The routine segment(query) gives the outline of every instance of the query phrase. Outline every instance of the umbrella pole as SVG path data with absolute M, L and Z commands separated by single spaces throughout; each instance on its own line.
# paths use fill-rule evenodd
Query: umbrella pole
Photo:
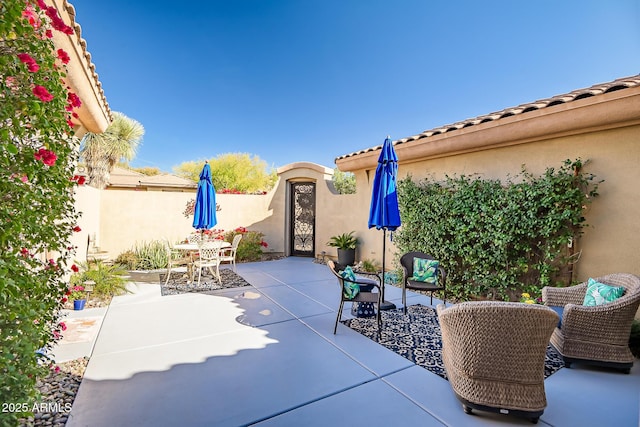
M 382 265 L 381 289 L 382 302 L 383 301 L 380 307 L 380 310 L 388 310 L 396 308 L 395 304 L 391 303 L 392 302 L 385 301 L 384 297 L 385 281 L 385 267 L 386 245 L 386 228 L 383 228 L 383 242 Z

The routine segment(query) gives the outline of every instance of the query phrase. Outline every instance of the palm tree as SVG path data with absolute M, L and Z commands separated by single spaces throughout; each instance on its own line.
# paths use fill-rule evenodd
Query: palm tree
M 104 133 L 99 134 L 88 132 L 84 137 L 80 152 L 88 171 L 88 178 L 90 183 L 97 188 L 103 189 L 108 182 L 110 173 L 115 165 L 122 160 L 130 161 L 134 158 L 145 131 L 143 125 L 137 121 L 119 112 L 113 112 L 113 120 Z

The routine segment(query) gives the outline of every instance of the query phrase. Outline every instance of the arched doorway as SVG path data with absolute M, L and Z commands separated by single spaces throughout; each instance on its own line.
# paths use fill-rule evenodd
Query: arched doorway
M 290 189 L 289 233 L 290 239 L 289 246 L 291 256 L 304 256 L 315 257 L 315 227 L 316 205 L 316 187 L 315 182 L 290 182 Z

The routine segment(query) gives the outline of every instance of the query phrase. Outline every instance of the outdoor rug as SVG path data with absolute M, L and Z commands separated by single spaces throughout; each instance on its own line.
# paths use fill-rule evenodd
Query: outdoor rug
M 166 273 L 160 273 L 161 296 L 174 295 L 186 293 L 198 293 L 216 290 L 250 286 L 250 284 L 237 274 L 230 269 L 221 267 L 220 272 L 222 285 L 216 278 L 209 275 L 203 275 L 198 286 L 197 275 L 195 282 L 190 282 L 188 275 L 184 272 L 176 271 L 172 271 L 168 282 L 165 286 Z
M 408 307 L 406 316 L 401 309 L 382 311 L 382 328 L 379 334 L 375 318 L 356 318 L 343 321 L 345 325 L 418 365 L 436 374 L 445 379 L 447 378 L 441 354 L 442 349 L 441 332 L 435 309 L 417 304 Z M 556 372 L 564 366 L 561 356 L 549 345 L 547 349 L 545 364 L 545 379 Z

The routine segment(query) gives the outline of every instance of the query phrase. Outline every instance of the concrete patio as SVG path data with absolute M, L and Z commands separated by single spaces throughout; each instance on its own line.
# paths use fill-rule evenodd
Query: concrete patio
M 531 425 L 530 421 L 486 413 L 465 415 L 448 382 L 342 325 L 332 334 L 339 297 L 336 281 L 326 267 L 307 258 L 287 258 L 282 260 L 238 265 L 237 272 L 253 286 L 200 294 L 161 296 L 158 284 L 134 282 L 130 289 L 135 293 L 115 298 L 107 310 L 74 313 L 75 317 L 97 317 L 90 327 L 100 326 L 96 339 L 64 344 L 55 350 L 58 358 L 92 354 L 68 422 L 68 426 L 111 426 L 118 425 L 171 426 L 343 426 L 470 426 Z M 561 426 L 638 426 L 640 417 L 640 368 L 637 362 L 630 375 L 587 367 L 563 368 L 545 381 L 548 405 L 538 425 Z M 400 289 L 387 287 L 386 299 L 400 305 Z M 429 305 L 429 298 L 412 293 L 407 303 Z

